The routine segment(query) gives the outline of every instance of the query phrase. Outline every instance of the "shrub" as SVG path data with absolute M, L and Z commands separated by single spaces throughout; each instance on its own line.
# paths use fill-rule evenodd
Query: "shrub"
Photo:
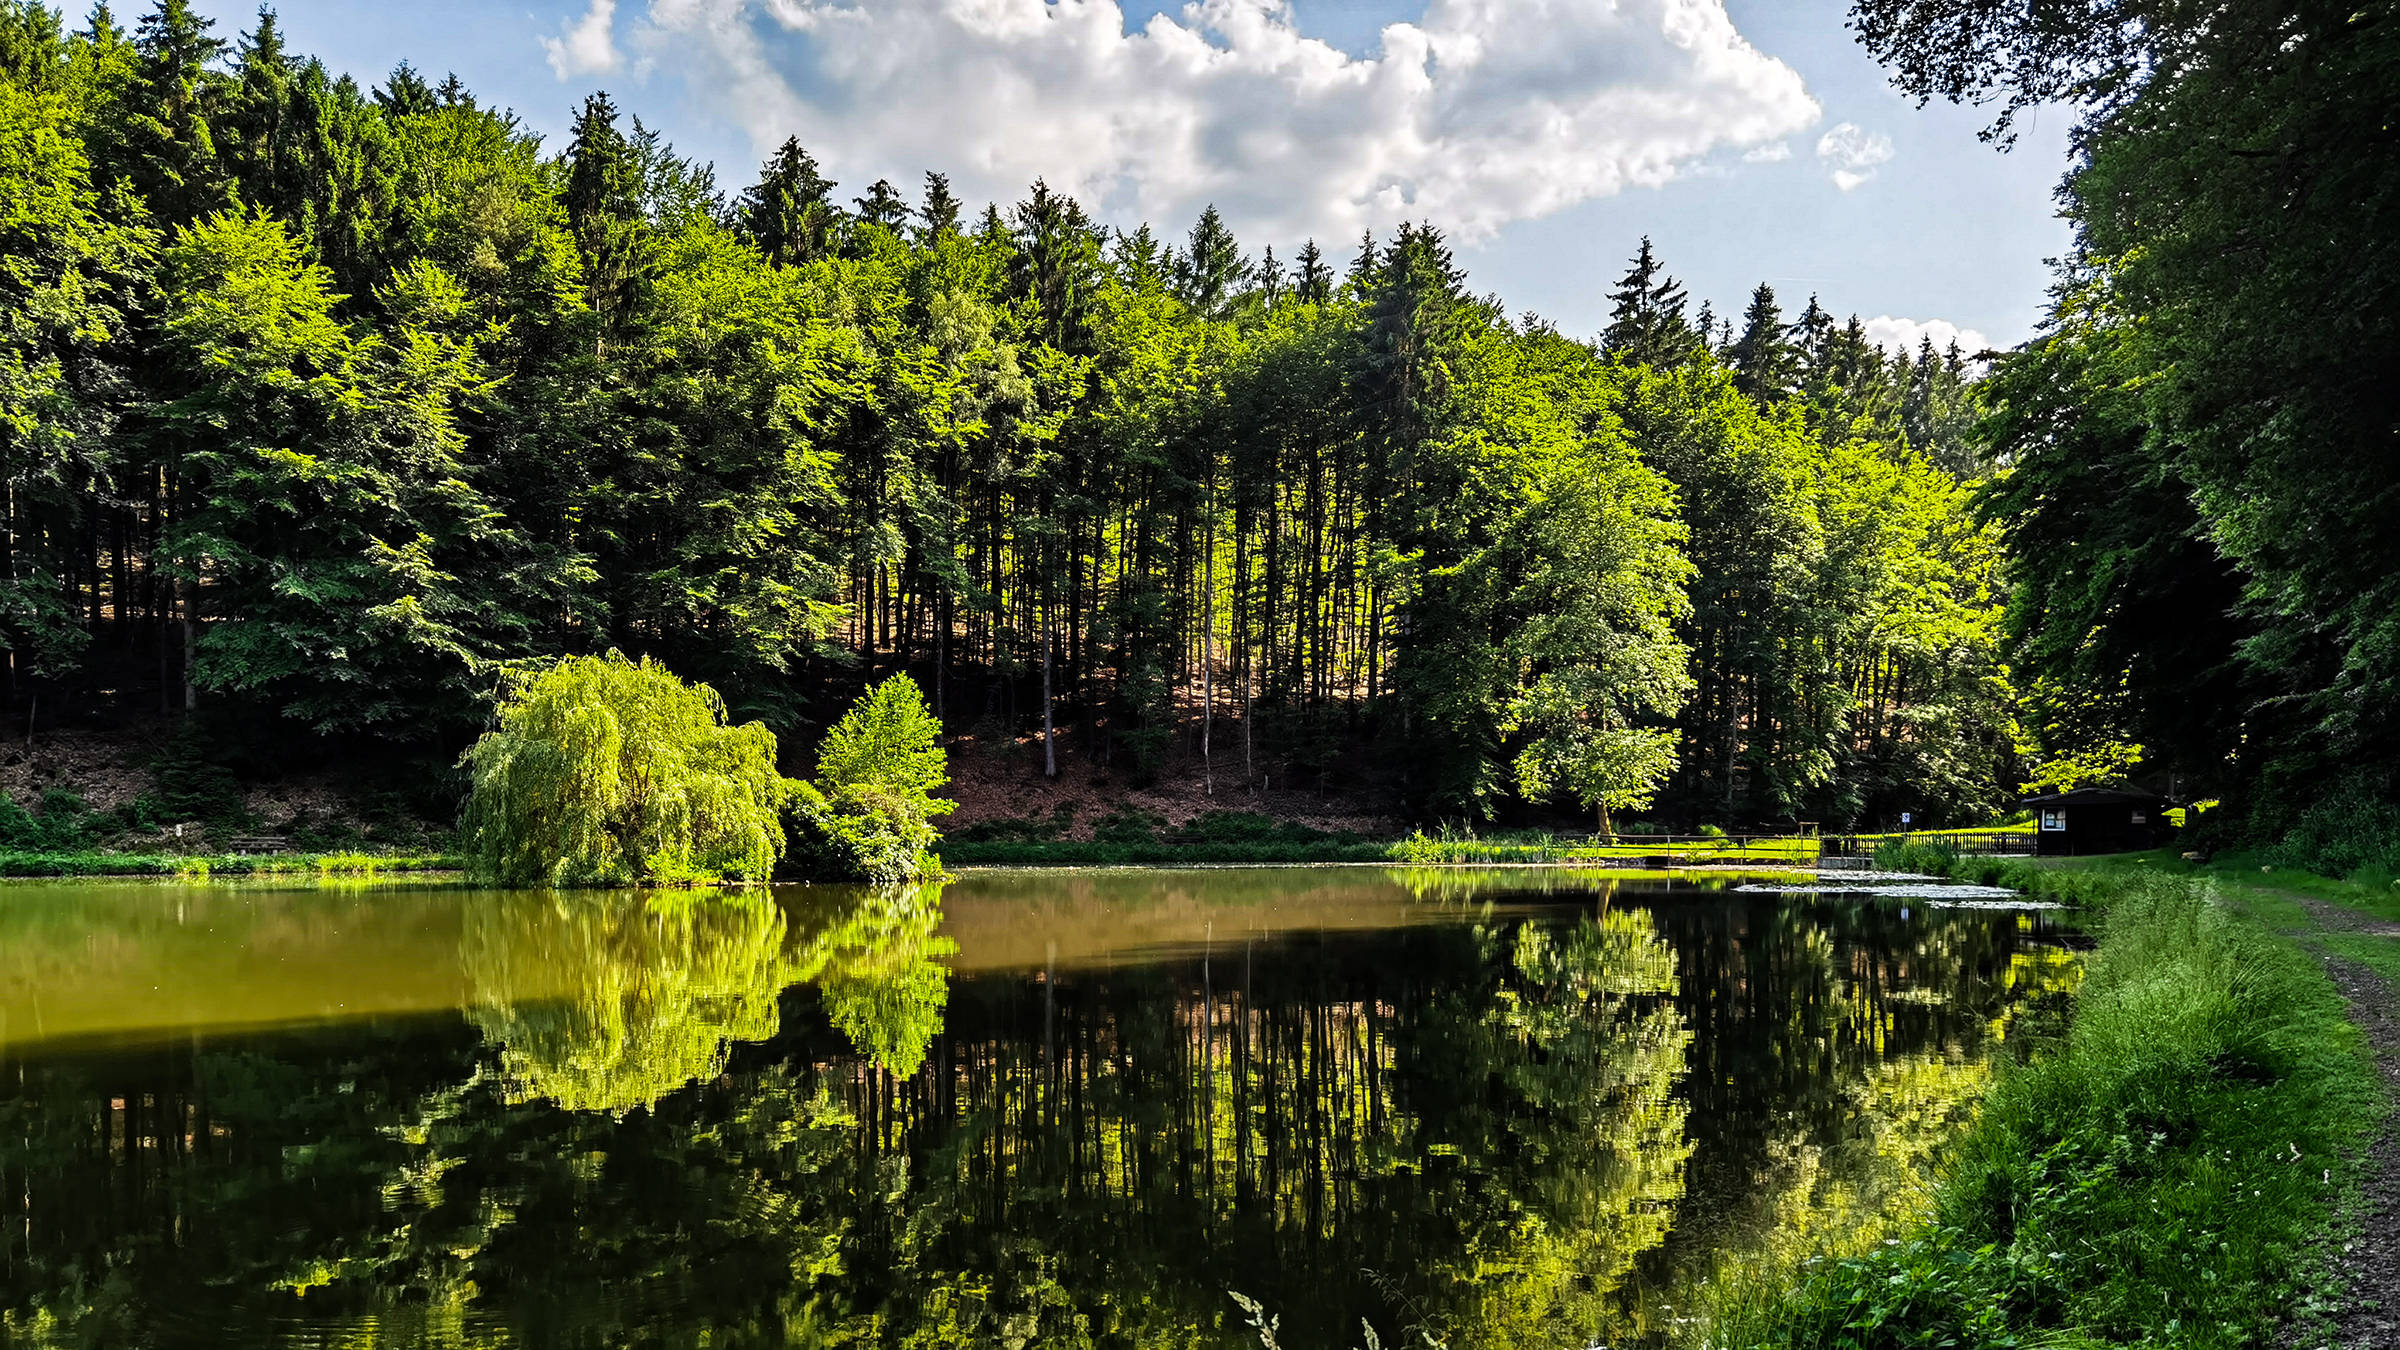
M 767 879 L 784 848 L 781 813 L 791 786 L 775 772 L 776 738 L 761 724 L 728 726 L 722 701 L 707 685 L 688 685 L 648 658 L 636 665 L 613 651 L 605 656 L 572 658 L 521 680 L 501 701 L 498 730 L 483 735 L 461 760 L 473 779 L 462 827 L 464 849 L 477 876 L 506 884 L 602 885 Z
M 187 720 L 149 766 L 155 791 L 149 797 L 151 814 L 168 823 L 200 822 L 223 830 L 240 830 L 251 822 L 237 781 L 226 765 L 223 749 L 196 720 Z
M 941 723 L 930 714 L 917 683 L 904 674 L 891 677 L 864 694 L 829 731 L 819 751 L 817 779 L 795 789 L 798 863 L 811 874 L 887 884 L 941 873 L 941 861 L 930 852 L 937 835 L 930 818 L 950 812 L 956 804 L 933 796 L 947 781 L 946 753 L 940 745 Z
M 2388 874 L 2400 871 L 2400 801 L 2393 800 L 2387 785 L 2370 776 L 2353 775 L 2336 784 L 2333 790 L 2304 808 L 2286 831 L 2262 856 L 2276 864 L 2301 868 L 2327 876 L 2343 877 L 2362 872 Z

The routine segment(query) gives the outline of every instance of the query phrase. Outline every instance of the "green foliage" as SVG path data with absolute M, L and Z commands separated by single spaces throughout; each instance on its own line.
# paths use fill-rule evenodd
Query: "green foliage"
M 2011 780 L 2008 690 L 1990 650 L 1992 541 L 1962 517 L 1970 372 L 1958 352 L 1890 359 L 1813 300 L 1794 326 L 1762 289 L 1736 342 L 1705 327 L 1645 240 L 1602 336 L 1580 341 L 1475 293 L 1432 222 L 1363 241 L 1345 277 L 1313 240 L 1244 245 L 1213 208 L 1186 230 L 1112 229 L 1044 182 L 971 218 L 937 173 L 914 210 L 888 182 L 845 194 L 796 140 L 728 190 L 602 93 L 587 97 L 556 147 L 452 80 L 436 87 L 403 65 L 371 90 L 290 49 L 272 13 L 237 36 L 170 0 L 128 34 L 13 2 L 0 82 L 0 457 L 12 485 L 0 632 L 22 680 L 128 687 L 114 661 L 156 644 L 168 695 L 344 741 L 362 734 L 443 761 L 476 732 L 504 669 L 614 648 L 709 683 L 739 715 L 789 733 L 857 668 L 911 671 L 940 715 L 1048 737 L 1065 719 L 1090 766 L 1144 783 L 1197 748 L 1196 709 L 1216 783 L 1390 786 L 1428 818 L 1656 806 L 1678 822 L 1976 815 Z M 819 827 L 840 871 L 893 875 L 923 848 L 907 798 L 820 783 Z
M 97 822 L 85 811 L 82 799 L 69 791 L 55 788 L 46 790 L 31 812 L 11 798 L 0 796 L 0 850 L 40 853 L 72 852 L 88 845 Z
M 2388 780 L 2364 773 L 2354 773 L 2330 785 L 2298 814 L 2261 855 L 2274 864 L 2296 867 L 2330 877 L 2348 877 L 2366 872 L 2387 877 L 2400 872 L 2400 805 Z
M 2049 899 L 2104 904 L 2103 933 L 2062 1048 L 2001 1080 L 1960 1144 L 1933 1222 L 1918 1234 L 1861 1257 L 1821 1263 L 1789 1297 L 1741 1314 L 1711 1338 L 1719 1347 L 2012 1346 L 2049 1343 L 2237 1347 L 2267 1337 L 2292 1290 L 2298 1260 L 2327 1218 L 2336 1194 L 2324 1179 L 2342 1167 L 2377 1110 L 2372 1079 L 2334 990 L 2309 956 L 2235 911 L 2211 883 L 2156 871 L 2067 871 L 1985 861 L 1970 870 Z M 1946 851 L 1918 849 L 1893 861 L 1939 866 Z
M 815 781 L 798 785 L 794 812 L 805 841 L 803 863 L 816 874 L 888 884 L 941 875 L 941 861 L 930 852 L 938 836 L 931 818 L 953 811 L 955 803 L 933 796 L 947 781 L 947 755 L 940 742 L 941 726 L 926 707 L 920 689 L 908 675 L 894 675 L 865 692 L 828 731 L 820 747 Z
M 2387 6 L 2324 6 L 2266 0 L 2222 10 L 2165 0 L 2008 7 L 1967 0 L 1855 0 L 1852 25 L 1904 88 L 1920 96 L 2000 104 L 1999 136 L 2018 112 L 2057 100 L 2077 108 L 2076 155 L 2059 197 L 2078 230 L 2045 334 L 1994 372 L 1984 439 L 2001 466 L 1985 500 L 2017 558 L 2010 626 L 2017 667 L 2069 694 L 2103 700 L 2101 730 L 2141 745 L 2188 784 L 2278 817 L 2284 777 L 2392 772 L 2400 748 L 2400 523 L 2390 506 L 2400 485 L 2389 374 L 2400 362 L 2394 307 L 2356 299 L 2387 294 L 2400 273 L 2400 195 L 2376 132 L 2400 59 L 2400 33 Z
M 635 663 L 615 654 L 575 658 L 518 678 L 499 703 L 497 729 L 481 737 L 462 759 L 473 780 L 463 822 L 463 847 L 480 876 L 507 884 L 581 886 L 767 879 L 784 850 L 781 811 L 790 789 L 775 769 L 775 737 L 760 724 L 728 725 L 721 700 L 707 685 L 690 686 L 648 659 Z
M 249 815 L 237 780 L 225 762 L 224 746 L 205 724 L 195 719 L 184 722 L 148 766 L 154 787 L 146 802 L 149 814 L 168 824 L 196 822 L 215 828 L 239 828 L 247 824 Z

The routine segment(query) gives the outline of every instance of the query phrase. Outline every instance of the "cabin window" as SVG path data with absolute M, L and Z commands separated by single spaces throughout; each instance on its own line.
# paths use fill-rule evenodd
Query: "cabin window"
M 2065 831 L 2067 827 L 2066 822 L 2066 813 L 2061 809 L 2046 809 L 2041 812 L 2040 829 L 2044 831 Z

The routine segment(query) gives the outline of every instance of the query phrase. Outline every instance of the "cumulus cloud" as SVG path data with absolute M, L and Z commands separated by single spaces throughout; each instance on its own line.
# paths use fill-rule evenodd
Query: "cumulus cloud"
M 1892 159 L 1894 152 L 1889 136 L 1865 131 L 1854 123 L 1844 122 L 1830 129 L 1820 138 L 1816 150 L 1817 155 L 1830 171 L 1831 179 L 1840 190 L 1847 192 L 1874 178 L 1876 168 Z
M 795 133 L 843 182 L 912 181 L 925 168 L 945 171 L 966 197 L 1013 202 L 1039 176 L 1120 224 L 1143 218 L 1173 229 L 1214 201 L 1241 230 L 1266 242 L 1313 234 L 1330 245 L 1411 217 L 1429 219 L 1468 239 L 1593 198 L 1673 180 L 1715 153 L 1766 146 L 1815 123 L 1821 112 L 1797 73 L 1741 37 L 1718 0 L 1428 0 L 1421 19 L 1386 26 L 1377 55 L 1357 58 L 1298 31 L 1288 0 L 1195 0 L 1128 33 L 1117 0 L 652 0 L 627 38 L 651 70 L 678 72 L 696 98 L 747 132 L 759 157 Z
M 1787 161 L 1792 155 L 1791 145 L 1785 141 L 1777 141 L 1756 147 L 1744 153 L 1743 158 L 1746 162 L 1757 163 L 1770 163 Z
M 588 74 L 610 72 L 620 68 L 621 57 L 614 40 L 614 21 L 616 0 L 590 0 L 589 8 L 580 19 L 563 24 L 559 36 L 540 39 L 550 65 L 560 80 Z
M 1864 325 L 1868 340 L 1889 352 L 1914 358 L 1924 337 L 1930 336 L 1936 351 L 1946 351 L 1954 340 L 1969 359 L 1993 346 L 1982 332 L 1961 328 L 1948 320 L 1938 319 L 1919 320 L 1887 315 L 1880 315 L 1866 321 Z

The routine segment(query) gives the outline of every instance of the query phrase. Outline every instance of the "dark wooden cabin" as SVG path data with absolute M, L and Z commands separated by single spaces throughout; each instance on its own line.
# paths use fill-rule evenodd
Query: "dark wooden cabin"
M 2085 788 L 2067 792 L 2023 799 L 2021 805 L 2036 812 L 2036 853 L 2040 856 L 2078 856 L 2143 850 L 2162 846 L 2172 838 L 2174 826 L 2165 814 L 2171 803 L 2156 794 L 2124 789 Z

